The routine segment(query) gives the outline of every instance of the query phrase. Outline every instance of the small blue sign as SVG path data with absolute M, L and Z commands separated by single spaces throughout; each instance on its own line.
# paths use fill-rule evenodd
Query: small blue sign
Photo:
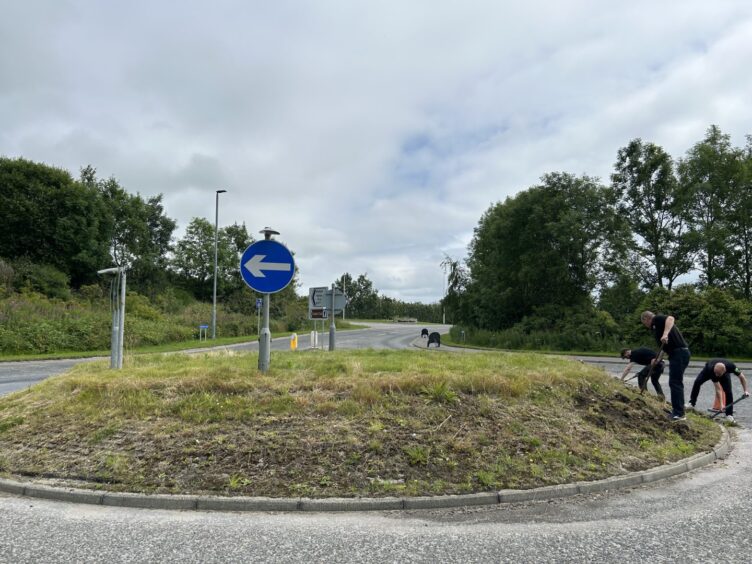
M 289 284 L 293 277 L 295 269 L 295 264 L 292 254 L 285 245 L 273 240 L 261 240 L 252 244 L 244 251 L 240 261 L 240 269 L 242 278 L 251 289 L 263 293 L 274 293 L 283 289 Z
M 261 309 L 261 308 L 263 304 L 263 299 L 261 298 L 257 298 L 256 301 L 256 309 Z

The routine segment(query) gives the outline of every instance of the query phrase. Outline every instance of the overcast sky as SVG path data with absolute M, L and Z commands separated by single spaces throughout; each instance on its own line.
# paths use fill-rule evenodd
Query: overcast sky
M 194 216 L 214 220 L 215 189 L 228 189 L 220 198 L 220 225 L 244 222 L 252 234 L 269 225 L 296 255 L 303 295 L 312 286 L 328 285 L 344 272 L 367 275 L 382 294 L 408 301 L 436 302 L 443 295 L 442 257 L 465 258 L 474 227 L 490 205 L 535 184 L 543 173 L 561 171 L 609 178 L 617 150 L 637 136 L 660 145 L 679 158 L 715 123 L 741 147 L 752 128 L 752 1 L 475 1 L 416 0 L 134 1 L 0 0 L 0 156 L 25 158 L 65 168 L 77 177 L 80 167 L 91 163 L 102 177 L 115 176 L 128 191 L 148 196 L 163 192 L 167 215 L 179 221 L 178 236 Z

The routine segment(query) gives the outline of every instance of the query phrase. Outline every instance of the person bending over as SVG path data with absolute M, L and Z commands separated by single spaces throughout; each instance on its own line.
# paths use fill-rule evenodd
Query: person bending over
M 665 364 L 663 360 L 656 360 L 654 368 L 653 361 L 659 356 L 652 350 L 645 347 L 641 347 L 636 349 L 622 349 L 620 358 L 630 360 L 620 377 L 623 382 L 634 365 L 638 364 L 644 367 L 637 373 L 638 385 L 642 393 L 647 387 L 647 383 L 648 375 L 657 394 L 661 400 L 666 400 L 658 378 L 663 374 Z
M 738 377 L 743 388 L 743 397 L 749 397 L 749 392 L 746 378 L 742 372 L 733 362 L 726 359 L 713 359 L 706 363 L 702 370 L 695 379 L 690 396 L 689 405 L 694 408 L 702 385 L 709 380 L 713 381 L 715 388 L 716 396 L 720 396 L 721 389 L 725 395 L 726 406 L 725 411 L 727 421 L 734 422 L 733 413 L 733 397 L 731 381 L 731 373 Z M 723 401 L 718 404 L 723 408 Z

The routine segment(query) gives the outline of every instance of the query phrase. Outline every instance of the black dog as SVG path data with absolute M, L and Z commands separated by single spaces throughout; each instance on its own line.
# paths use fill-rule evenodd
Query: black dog
M 433 332 L 428 336 L 427 347 L 429 347 L 431 343 L 435 343 L 437 347 L 440 347 L 440 334 L 437 332 Z
M 427 329 L 425 327 L 421 332 L 421 337 L 424 338 L 428 338 L 429 333 Z

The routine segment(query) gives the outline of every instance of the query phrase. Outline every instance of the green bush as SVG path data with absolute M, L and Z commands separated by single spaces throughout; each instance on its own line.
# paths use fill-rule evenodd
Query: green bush
M 70 297 L 69 283 L 70 281 L 69 276 L 52 266 L 33 263 L 26 260 L 20 260 L 15 263 L 15 268 L 14 287 L 19 290 L 38 292 L 50 298 L 67 299 Z
M 643 299 L 625 330 L 629 342 L 654 347 L 655 341 L 647 330 L 639 321 L 640 313 L 645 310 L 674 316 L 678 327 L 687 341 L 692 353 L 719 357 L 752 356 L 752 306 L 746 301 L 736 298 L 729 292 L 716 288 L 698 289 L 691 285 L 681 285 L 670 292 L 662 288 L 654 289 Z

